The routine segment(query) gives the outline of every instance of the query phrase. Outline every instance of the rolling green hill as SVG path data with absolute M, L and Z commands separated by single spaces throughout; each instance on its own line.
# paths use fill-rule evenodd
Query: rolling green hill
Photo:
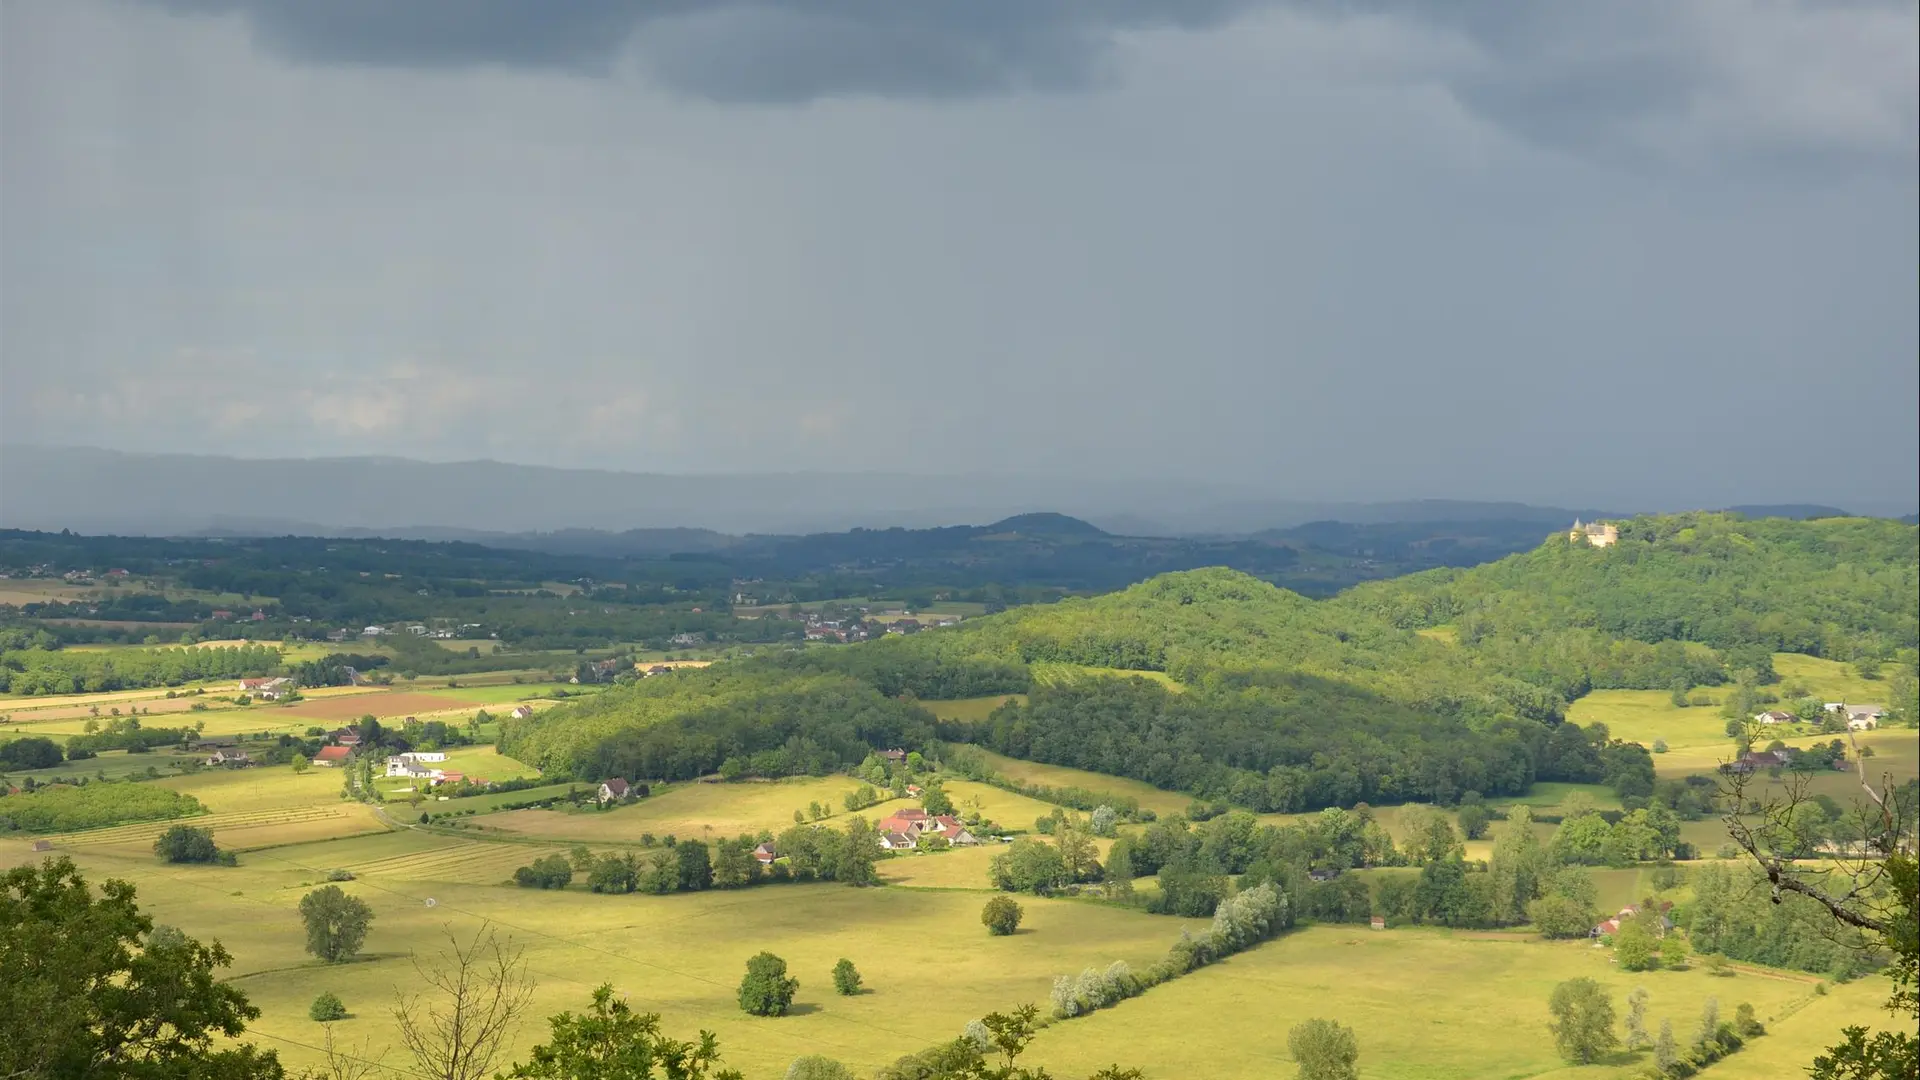
M 1749 521 L 1730 514 L 1691 514 L 1624 521 L 1619 544 L 1602 550 L 1556 536 L 1535 550 L 1474 569 L 1427 572 L 1316 602 L 1229 569 L 1167 573 L 1113 594 L 1018 609 L 949 629 L 847 647 L 787 652 L 612 692 L 588 704 L 550 712 L 509 733 L 508 753 L 575 771 L 617 767 L 637 776 L 678 776 L 699 763 L 740 757 L 748 771 L 800 771 L 937 729 L 905 700 L 1029 693 L 983 720 L 941 722 L 942 738 L 977 740 L 1009 755 L 1109 773 L 1270 811 L 1524 791 L 1535 779 L 1611 783 L 1625 795 L 1652 787 L 1646 751 L 1561 722 L 1568 702 L 1595 688 L 1661 689 L 1767 679 L 1772 651 L 1889 659 L 1908 671 L 1920 630 L 1920 555 L 1914 527 L 1879 520 Z M 1128 679 L 1034 680 L 1034 663 L 1165 673 L 1187 689 Z M 837 709 L 853 718 L 832 724 L 803 718 Z

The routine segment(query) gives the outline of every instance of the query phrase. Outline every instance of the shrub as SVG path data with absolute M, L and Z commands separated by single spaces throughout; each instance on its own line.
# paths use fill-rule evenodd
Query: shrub
M 843 996 L 852 996 L 860 993 L 862 979 L 851 959 L 841 958 L 832 970 L 832 981 L 837 992 Z
M 349 1015 L 339 997 L 330 991 L 322 993 L 314 999 L 309 1009 L 309 1019 L 320 1022 L 328 1022 L 346 1019 Z
M 786 1013 L 798 988 L 798 980 L 788 977 L 786 962 L 772 953 L 763 951 L 748 960 L 745 974 L 738 990 L 738 1001 L 743 1011 L 755 1016 L 778 1016 Z
M 556 854 L 535 860 L 531 865 L 518 868 L 514 875 L 515 883 L 523 888 L 564 889 L 571 881 L 575 872 L 573 865 L 566 857 Z
M 847 1066 L 835 1060 L 818 1055 L 808 1055 L 797 1059 L 790 1064 L 784 1076 L 784 1080 L 857 1080 Z
M 330 882 L 338 882 L 351 881 L 355 879 L 355 875 L 350 871 L 343 869 L 333 869 L 328 872 L 326 880 Z
M 989 900 L 983 908 L 981 918 L 983 923 L 994 936 L 1012 935 L 1021 923 L 1024 913 L 1022 906 L 1008 896 L 996 896 Z

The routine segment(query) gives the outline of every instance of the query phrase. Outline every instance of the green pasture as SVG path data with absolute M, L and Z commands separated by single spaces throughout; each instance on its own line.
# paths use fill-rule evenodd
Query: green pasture
M 1596 809 L 1621 809 L 1621 804 L 1617 796 L 1604 785 L 1539 781 L 1534 784 L 1526 795 L 1494 798 L 1488 800 L 1489 805 L 1506 806 L 1525 804 L 1540 812 L 1550 813 L 1566 802 L 1568 796 L 1576 792 L 1585 794 Z
M 441 800 L 427 794 L 417 808 L 397 801 L 389 805 L 389 810 L 399 819 L 405 821 L 410 812 L 414 818 L 423 811 L 435 814 L 472 812 L 476 815 L 491 815 L 504 805 L 564 796 L 575 789 L 586 789 L 590 785 L 563 782 L 515 791 L 483 794 Z
M 766 830 L 777 833 L 791 826 L 795 810 L 804 811 L 810 802 L 821 802 L 834 812 L 822 823 L 840 826 L 850 816 L 841 801 L 861 783 L 845 776 L 819 778 L 793 778 L 774 782 L 689 783 L 654 789 L 654 794 L 636 802 L 602 811 L 519 810 L 489 817 L 483 824 L 534 837 L 573 840 L 601 839 L 636 844 L 646 834 L 698 839 L 732 837 Z M 905 800 L 883 802 L 858 813 L 875 822 L 898 808 L 918 805 Z
M 371 807 L 340 800 L 338 769 L 213 770 L 156 782 L 199 797 L 211 813 L 192 820 L 242 856 L 239 867 L 167 867 L 153 859 L 149 845 L 166 823 L 143 823 L 52 838 L 96 880 L 111 875 L 133 882 L 154 919 L 224 943 L 237 957 L 231 974 L 264 1012 L 252 1032 L 296 1066 L 313 1063 L 320 1029 L 304 1013 L 319 991 L 337 992 L 355 1015 L 335 1035 L 378 1048 L 396 1041 L 387 1008 L 395 991 L 414 987 L 409 953 L 430 953 L 446 927 L 469 935 L 485 922 L 525 944 L 538 988 L 534 1017 L 581 1006 L 595 984 L 608 980 L 682 1037 L 710 1028 L 748 1080 L 778 1080 L 794 1055 L 822 1052 L 865 1071 L 957 1031 L 983 1012 L 1046 999 L 1053 977 L 1123 958 L 1138 968 L 1160 957 L 1187 922 L 1081 900 L 1020 898 L 1028 917 L 1020 935 L 991 939 L 977 922 L 996 845 L 881 859 L 882 888 L 786 885 L 663 897 L 526 890 L 507 885 L 515 868 L 582 842 L 595 851 L 632 845 L 643 834 L 716 837 L 783 828 L 807 801 L 838 802 L 857 782 L 845 777 L 675 785 L 646 800 L 604 812 L 488 811 L 502 802 L 563 793 L 569 785 L 421 805 L 437 813 L 473 807 L 475 830 L 405 828 L 418 811 L 397 802 L 387 808 L 402 827 L 390 830 Z M 1882 988 L 1844 987 L 1816 1000 L 1811 977 L 1753 970 L 1722 980 L 1695 971 L 1624 974 L 1584 943 L 1545 943 L 1522 933 L 1333 926 L 1304 929 L 1093 1016 L 1048 1027 L 1027 1058 L 1067 1078 L 1115 1061 L 1143 1066 L 1152 1078 L 1287 1076 L 1286 1028 L 1310 1016 L 1335 1017 L 1360 1031 L 1363 1077 L 1628 1077 L 1637 1064 L 1626 1058 L 1581 1071 L 1561 1067 L 1545 1032 L 1545 1000 L 1558 980 L 1591 974 L 1621 997 L 1636 983 L 1653 992 L 1652 1020 L 1670 1014 L 1684 1035 L 1710 992 L 1728 1013 L 1742 1000 L 1780 1018 L 1778 1044 L 1764 1040 L 1723 1069 L 1730 1076 L 1762 1076 L 1760 1052 L 1790 1049 L 1797 1064 L 1846 1022 L 1875 1022 Z M 302 953 L 297 900 L 335 868 L 356 875 L 345 887 L 373 905 L 377 919 L 363 961 L 328 968 Z M 740 1014 L 732 997 L 745 957 L 765 948 L 785 957 L 802 983 L 795 1016 L 760 1021 Z M 1052 806 L 989 786 L 952 780 L 948 793 L 1012 827 L 1025 828 Z M 1647 870 L 1595 870 L 1602 908 L 1620 907 L 1652 891 Z M 522 765 L 486 746 L 453 749 L 448 767 L 504 777 Z M 841 955 L 855 960 L 873 991 L 848 1000 L 831 994 L 826 972 Z M 1041 766 L 1034 780 L 1112 790 L 1127 781 Z M 37 858 L 23 840 L 0 840 L 0 867 Z M 1550 808 L 1584 785 L 1543 785 L 1533 799 Z M 514 1038 L 521 1053 L 544 1031 L 533 1019 Z M 899 800 L 862 811 L 871 821 L 911 802 Z M 1396 832 L 1402 807 L 1375 811 Z
M 136 884 L 141 904 L 158 921 L 222 943 L 236 956 L 230 975 L 263 1011 L 248 1033 L 295 1065 L 313 1064 L 320 1028 L 306 1018 L 307 1006 L 320 991 L 336 992 L 356 1018 L 339 1024 L 336 1037 L 380 1047 L 398 1042 L 387 1009 L 396 993 L 418 988 L 409 954 L 431 955 L 447 929 L 468 936 L 485 924 L 523 944 L 538 987 L 532 1012 L 512 1040 L 519 1055 L 546 1034 L 541 1017 L 583 1005 L 596 984 L 607 980 L 645 1011 L 660 1011 L 668 1031 L 687 1038 L 703 1027 L 717 1032 L 728 1061 L 753 1080 L 776 1080 L 799 1053 L 829 1054 L 865 1071 L 961 1030 L 971 1018 L 1026 1002 L 1044 1002 L 1055 975 L 1121 958 L 1142 967 L 1162 955 L 1183 928 L 1205 925 L 1066 900 L 1025 898 L 1026 920 L 1019 935 L 992 939 L 978 923 L 981 894 L 891 887 L 859 889 L 832 884 L 779 886 L 663 897 L 592 895 L 577 885 L 559 893 L 495 885 L 543 849 L 411 832 L 287 847 L 244 855 L 239 867 L 167 867 L 137 855 L 81 850 L 73 854 L 91 878 L 119 877 Z M 296 904 L 333 867 L 356 873 L 343 887 L 366 900 L 376 913 L 364 960 L 330 968 L 306 957 Z M 802 984 L 792 1016 L 756 1019 L 740 1013 L 734 995 L 746 958 L 764 948 L 783 955 Z M 827 973 L 841 956 L 854 960 L 869 991 L 848 999 L 833 994 Z M 24 843 L 0 840 L 0 865 L 33 858 Z
M 458 688 L 443 687 L 422 691 L 426 694 L 468 704 L 487 705 L 510 705 L 525 701 L 553 700 L 557 695 L 576 696 L 597 692 L 595 688 L 549 683 L 506 683 L 490 685 L 471 685 L 462 677 Z
M 1849 664 L 1799 654 L 1775 653 L 1774 668 L 1781 681 L 1771 688 L 1784 695 L 1791 691 L 1805 690 L 1808 695 L 1824 701 L 1844 701 L 1860 704 L 1872 703 L 1889 704 L 1890 691 L 1886 679 L 1868 680 L 1860 679 Z
M 1515 934 L 1454 932 L 1416 928 L 1374 932 L 1359 926 L 1319 926 L 1299 931 L 1088 1017 L 1056 1024 L 1039 1035 L 1029 1056 L 1060 1076 L 1081 1076 L 1115 1061 L 1141 1066 L 1149 1076 L 1257 1080 L 1293 1075 L 1286 1039 L 1291 1026 L 1314 1017 L 1338 1020 L 1358 1031 L 1360 1074 L 1368 1080 L 1478 1080 L 1489 1077 L 1611 1080 L 1635 1075 L 1650 1059 L 1646 1052 L 1583 1068 L 1569 1068 L 1557 1057 L 1547 1025 L 1547 1001 L 1556 983 L 1582 975 L 1599 980 L 1624 1015 L 1626 992 L 1639 984 L 1650 992 L 1649 1027 L 1668 1017 L 1682 1040 L 1691 1035 L 1706 996 L 1717 997 L 1724 1017 L 1742 1001 L 1753 1003 L 1764 1023 L 1789 1012 L 1778 1037 L 1769 1034 L 1708 1075 L 1797 1076 L 1816 1046 L 1835 1039 L 1845 1023 L 1883 1023 L 1884 982 L 1840 987 L 1827 998 L 1813 996 L 1814 977 L 1768 973 L 1715 978 L 1700 970 L 1627 973 L 1610 963 L 1611 953 L 1581 942 L 1551 943 Z
M 239 812 L 341 803 L 342 771 L 336 768 L 312 767 L 303 774 L 295 774 L 290 766 L 256 767 L 235 769 L 213 768 L 183 776 L 171 777 L 151 782 L 196 798 L 212 812 Z

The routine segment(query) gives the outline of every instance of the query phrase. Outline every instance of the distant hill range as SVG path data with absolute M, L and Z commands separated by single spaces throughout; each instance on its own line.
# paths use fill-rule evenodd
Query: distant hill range
M 0 448 L 0 527 L 137 535 L 359 535 L 491 541 L 492 537 L 552 536 L 567 544 L 592 541 L 575 531 L 621 534 L 630 549 L 681 550 L 726 546 L 723 535 L 800 535 L 865 527 L 925 528 L 1057 512 L 1092 523 L 1109 532 L 1134 536 L 1226 536 L 1330 520 L 1362 522 L 1527 520 L 1554 527 L 1596 510 L 1506 503 L 1435 500 L 1370 503 L 1278 499 L 1224 485 L 1131 479 L 1093 480 L 1038 476 L 978 475 L 928 476 L 878 472 L 707 475 L 673 475 L 515 465 L 489 461 L 431 463 L 393 458 L 257 459 L 9 445 Z

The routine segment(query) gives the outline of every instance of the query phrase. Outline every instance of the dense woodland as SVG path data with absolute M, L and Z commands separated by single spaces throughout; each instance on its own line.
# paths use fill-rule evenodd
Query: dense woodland
M 1655 792 L 1648 751 L 1563 722 L 1567 702 L 1599 686 L 1654 689 L 1768 681 L 1771 650 L 1788 646 L 1846 659 L 1885 658 L 1910 680 L 1920 595 L 1915 528 L 1890 521 L 1745 521 L 1731 515 L 1684 515 L 1626 523 L 1619 546 L 1601 550 L 1555 537 L 1534 551 L 1474 570 L 1437 572 L 1368 586 L 1328 601 L 1312 601 L 1235 571 L 1216 569 L 1167 574 L 1114 594 L 1010 611 L 943 631 L 843 648 L 781 653 L 628 689 L 508 727 L 507 745 L 549 766 L 587 778 L 608 767 L 641 778 L 686 775 L 683 770 L 740 756 L 750 772 L 810 772 L 857 763 L 865 745 L 913 745 L 917 735 L 980 742 L 1012 755 L 1122 775 L 1264 811 L 1519 792 L 1537 779 L 1608 783 L 1622 796 L 1644 800 Z M 979 724 L 933 723 L 909 701 L 1029 692 Z M 1179 691 L 1145 681 L 1088 677 L 1035 684 L 1032 664 L 1169 673 Z M 869 719 L 878 700 L 903 703 L 890 727 Z M 846 694 L 861 719 L 829 717 Z M 782 717 L 771 729 L 757 729 L 743 716 Z

